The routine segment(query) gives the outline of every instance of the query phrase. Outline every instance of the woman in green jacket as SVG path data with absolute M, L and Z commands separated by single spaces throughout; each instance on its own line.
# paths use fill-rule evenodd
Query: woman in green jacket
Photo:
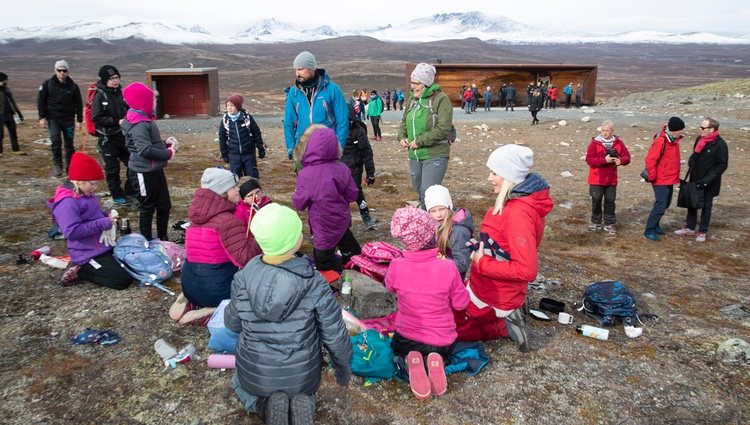
M 434 81 L 436 71 L 433 66 L 425 63 L 419 63 L 411 74 L 411 89 L 409 105 L 402 118 L 398 137 L 401 147 L 408 150 L 410 174 L 413 189 L 419 194 L 420 206 L 424 209 L 424 194 L 427 188 L 433 185 L 441 184 L 447 169 L 450 152 L 450 144 L 448 137 L 452 125 L 453 109 L 449 98 Z

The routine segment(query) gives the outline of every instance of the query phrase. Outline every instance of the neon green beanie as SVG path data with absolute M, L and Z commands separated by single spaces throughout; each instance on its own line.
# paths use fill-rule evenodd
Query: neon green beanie
M 251 222 L 250 229 L 260 247 L 265 255 L 274 256 L 282 255 L 293 249 L 297 243 L 300 237 L 302 229 L 302 223 L 297 213 L 288 207 L 276 203 L 272 203 L 263 207 L 256 213 Z

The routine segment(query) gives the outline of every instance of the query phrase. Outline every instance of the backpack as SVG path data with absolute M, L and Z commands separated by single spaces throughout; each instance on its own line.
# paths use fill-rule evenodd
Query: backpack
M 436 114 L 432 105 L 432 101 L 435 95 L 436 96 L 438 92 L 437 91 L 429 96 L 428 101 L 428 108 L 433 120 L 433 127 L 436 119 Z M 457 140 L 457 131 L 454 125 L 452 125 L 447 136 L 447 139 L 451 145 Z M 415 105 L 417 101 L 413 99 L 410 109 Z
M 173 270 L 173 262 L 163 245 L 157 241 L 148 241 L 140 234 L 132 233 L 118 238 L 114 250 L 114 257 L 120 264 L 134 279 L 138 281 L 140 286 L 154 286 L 169 293 L 175 294 L 160 283 L 172 276 Z
M 383 283 L 388 270 L 388 266 L 393 259 L 402 256 L 401 250 L 394 246 L 385 242 L 368 242 L 362 248 L 362 254 L 352 256 L 350 260 L 343 268 L 357 271 L 381 283 Z
M 84 107 L 83 115 L 87 134 L 94 136 L 97 134 L 96 127 L 92 115 L 92 106 L 95 96 L 97 92 L 101 92 L 104 94 L 102 90 L 98 88 L 96 83 L 90 83 L 87 88 L 87 101 Z
M 183 267 L 186 260 L 186 250 L 184 246 L 170 241 L 154 240 L 151 244 L 158 244 L 162 246 L 169 257 L 172 263 L 172 271 L 175 272 L 181 271 L 182 267 Z
M 635 304 L 635 299 L 629 289 L 619 281 L 609 280 L 591 283 L 584 291 L 583 304 L 579 311 L 583 310 L 599 320 L 603 326 L 610 326 L 615 324 L 618 318 L 626 325 L 632 326 L 639 316 Z
M 351 362 L 351 369 L 353 374 L 368 378 L 390 379 L 394 377 L 396 370 L 393 361 L 394 354 L 390 344 L 392 338 L 379 334 L 375 329 L 369 329 L 356 335 L 350 336 L 353 352 Z

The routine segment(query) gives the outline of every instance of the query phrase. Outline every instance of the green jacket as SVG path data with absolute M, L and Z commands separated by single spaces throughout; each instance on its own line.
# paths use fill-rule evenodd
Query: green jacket
M 384 107 L 382 99 L 378 96 L 371 96 L 370 99 L 367 110 L 367 115 L 370 117 L 380 117 L 382 113 Z
M 398 140 L 406 139 L 410 142 L 415 141 L 418 147 L 414 149 L 409 148 L 408 152 L 409 158 L 423 160 L 450 156 L 450 144 L 448 140 L 448 135 L 452 125 L 453 109 L 450 99 L 441 89 L 439 85 L 435 84 L 425 88 L 421 98 L 415 100 L 413 91 L 410 92 L 408 108 L 403 115 L 399 131 Z M 429 112 L 429 99 L 433 94 L 432 103 L 432 108 L 434 115 Z

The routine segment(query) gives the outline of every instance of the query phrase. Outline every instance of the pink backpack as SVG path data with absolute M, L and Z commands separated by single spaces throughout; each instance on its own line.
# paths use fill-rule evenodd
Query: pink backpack
M 362 248 L 362 254 L 353 256 L 345 266 L 346 269 L 352 269 L 372 278 L 377 281 L 383 283 L 391 261 L 396 258 L 402 257 L 402 253 L 400 249 L 392 245 L 385 242 L 368 242 Z
M 159 240 L 158 244 L 162 246 L 172 261 L 172 269 L 174 273 L 181 270 L 185 262 L 186 258 L 186 250 L 184 246 L 168 241 L 163 241 Z

